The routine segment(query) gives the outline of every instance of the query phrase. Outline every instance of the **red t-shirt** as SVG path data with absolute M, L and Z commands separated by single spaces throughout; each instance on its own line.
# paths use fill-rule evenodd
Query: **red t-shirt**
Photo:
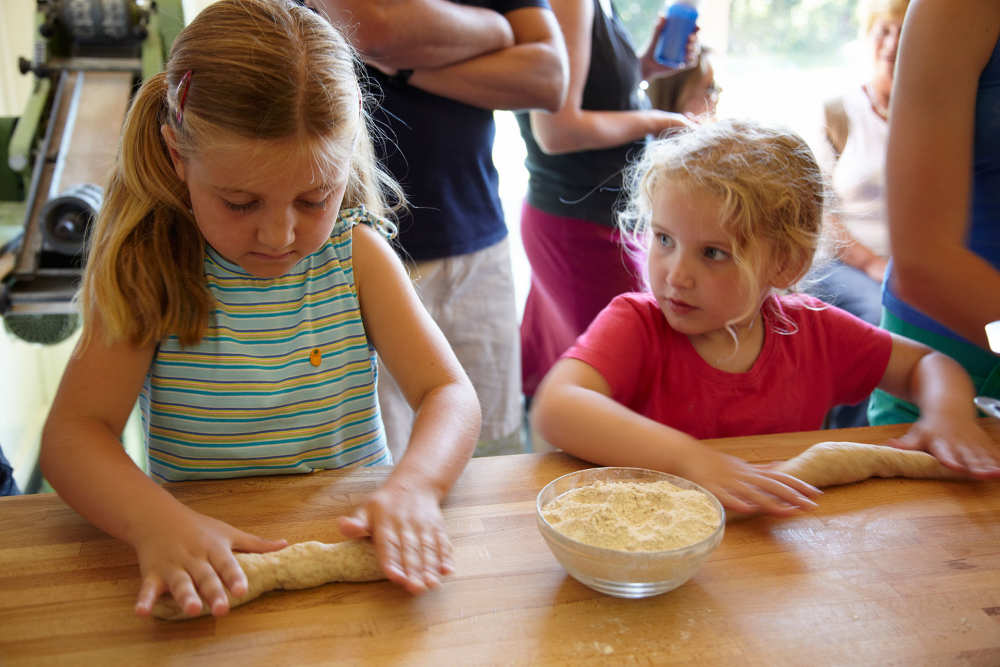
M 892 347 L 891 334 L 806 294 L 768 298 L 764 306 L 765 340 L 758 358 L 746 373 L 730 373 L 712 367 L 699 356 L 687 336 L 671 329 L 653 296 L 647 292 L 616 296 L 563 356 L 578 359 L 595 368 L 610 385 L 613 399 L 638 413 L 682 431 L 698 439 L 821 429 L 826 412 L 836 404 L 854 404 L 866 398 L 882 379 Z M 792 325 L 778 317 L 779 310 Z

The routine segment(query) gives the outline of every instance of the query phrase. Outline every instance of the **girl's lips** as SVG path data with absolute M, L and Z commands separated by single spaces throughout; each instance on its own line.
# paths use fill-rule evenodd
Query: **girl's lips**
M 281 261 L 287 259 L 294 253 L 290 252 L 278 254 L 272 254 L 255 252 L 251 254 L 258 259 L 266 261 Z
M 678 299 L 667 299 L 667 304 L 672 311 L 683 314 L 683 313 L 687 313 L 695 309 L 695 306 Z

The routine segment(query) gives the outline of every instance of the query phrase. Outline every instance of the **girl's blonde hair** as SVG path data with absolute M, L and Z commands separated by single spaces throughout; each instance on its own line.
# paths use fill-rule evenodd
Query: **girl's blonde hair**
M 400 187 L 376 164 L 358 79 L 359 62 L 355 51 L 340 33 L 316 13 L 289 0 L 219 0 L 206 7 L 176 38 L 165 71 L 146 80 L 137 92 L 126 118 L 117 158 L 103 204 L 88 241 L 88 256 L 78 300 L 86 322 L 98 314 L 108 342 L 126 340 L 137 345 L 148 345 L 175 333 L 183 344 L 193 344 L 202 338 L 214 302 L 203 280 L 204 242 L 191 211 L 187 188 L 175 173 L 160 127 L 166 124 L 172 131 L 182 160 L 229 140 L 261 139 L 263 160 L 267 141 L 293 140 L 307 152 L 321 175 L 350 164 L 343 207 L 363 206 L 383 217 L 404 201 Z M 85 327 L 83 343 L 91 341 L 92 328 Z
M 826 190 L 822 173 L 811 150 L 801 137 L 790 131 L 765 126 L 752 121 L 722 120 L 696 126 L 650 143 L 637 163 L 630 166 L 626 181 L 629 191 L 626 207 L 618 217 L 622 231 L 643 247 L 647 247 L 651 238 L 650 224 L 654 194 L 659 186 L 666 182 L 691 190 L 709 193 L 719 200 L 721 223 L 731 236 L 733 257 L 752 296 L 761 292 L 761 276 L 766 268 L 781 276 L 782 288 L 791 287 L 806 275 L 821 239 L 823 208 Z M 754 300 L 741 315 L 730 322 L 730 326 L 749 317 L 759 305 Z

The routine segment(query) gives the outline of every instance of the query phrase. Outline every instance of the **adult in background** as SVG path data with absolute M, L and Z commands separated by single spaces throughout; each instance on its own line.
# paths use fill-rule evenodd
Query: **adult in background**
M 1000 362 L 989 350 L 984 326 L 1000 318 L 1000 75 L 1000 4 L 993 0 L 969 0 L 959 3 L 942 0 L 913 0 L 904 23 L 890 117 L 887 165 L 887 190 L 892 259 L 885 284 L 882 325 L 952 356 L 968 370 L 978 394 L 1000 398 Z M 913 421 L 919 414 L 916 407 L 876 391 L 871 402 L 868 418 L 875 424 Z M 915 446 L 905 438 L 900 445 Z
M 517 315 L 507 231 L 498 191 L 498 175 L 493 162 L 494 109 L 559 109 L 565 96 L 567 76 L 565 46 L 547 0 L 309 0 L 344 28 L 367 62 L 370 76 L 382 90 L 383 102 L 372 114 L 387 139 L 378 147 L 379 158 L 403 187 L 411 208 L 399 217 L 399 244 L 404 256 L 412 260 L 411 274 L 421 300 L 447 338 L 477 390 L 483 411 L 482 434 L 477 454 L 523 452 L 520 436 L 522 413 Z M 380 377 L 379 396 L 389 444 L 395 459 L 400 457 L 412 427 L 414 397 L 385 373 Z
M 833 199 L 825 222 L 830 227 L 834 256 L 830 262 L 820 263 L 806 282 L 808 292 L 874 325 L 878 325 L 881 318 L 881 287 L 889 256 L 889 236 L 885 197 L 885 164 L 888 135 L 888 113 L 900 34 L 909 0 L 866 0 L 859 5 L 861 29 L 870 49 L 870 75 L 868 80 L 825 102 L 823 108 L 822 137 L 814 148 L 832 184 Z M 856 405 L 835 406 L 828 415 L 827 426 L 831 428 L 867 426 L 868 399 Z
M 549 0 L 566 42 L 570 65 L 569 91 L 565 102 L 554 114 L 541 111 L 519 112 L 516 116 L 527 148 L 528 190 L 521 217 L 521 235 L 533 274 L 521 326 L 522 379 L 525 396 L 531 397 L 545 373 L 616 294 L 643 289 L 643 263 L 636 253 L 625 252 L 615 222 L 615 209 L 622 185 L 622 169 L 641 151 L 645 138 L 689 124 L 681 114 L 652 109 L 639 87 L 642 80 L 677 72 L 658 64 L 651 55 L 666 19 L 660 17 L 647 50 L 639 57 L 610 0 Z
M 877 326 L 881 317 L 881 287 L 889 255 L 889 235 L 885 201 L 885 160 L 888 135 L 888 116 L 900 33 L 909 0 L 868 0 L 861 5 L 861 26 L 870 47 L 871 75 L 865 82 L 824 103 L 823 140 L 816 148 L 817 155 L 830 177 L 835 198 L 826 222 L 832 226 L 836 243 L 836 255 L 831 264 L 820 266 L 809 292 Z

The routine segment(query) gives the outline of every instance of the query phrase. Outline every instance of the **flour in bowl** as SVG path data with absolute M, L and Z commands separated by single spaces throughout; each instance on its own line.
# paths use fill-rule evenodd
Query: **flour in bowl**
M 587 545 L 627 551 L 656 551 L 681 548 L 700 542 L 717 530 L 721 522 L 721 515 L 706 495 L 700 491 L 681 488 L 665 481 L 648 482 L 597 481 L 563 493 L 542 509 L 543 516 L 558 532 Z

